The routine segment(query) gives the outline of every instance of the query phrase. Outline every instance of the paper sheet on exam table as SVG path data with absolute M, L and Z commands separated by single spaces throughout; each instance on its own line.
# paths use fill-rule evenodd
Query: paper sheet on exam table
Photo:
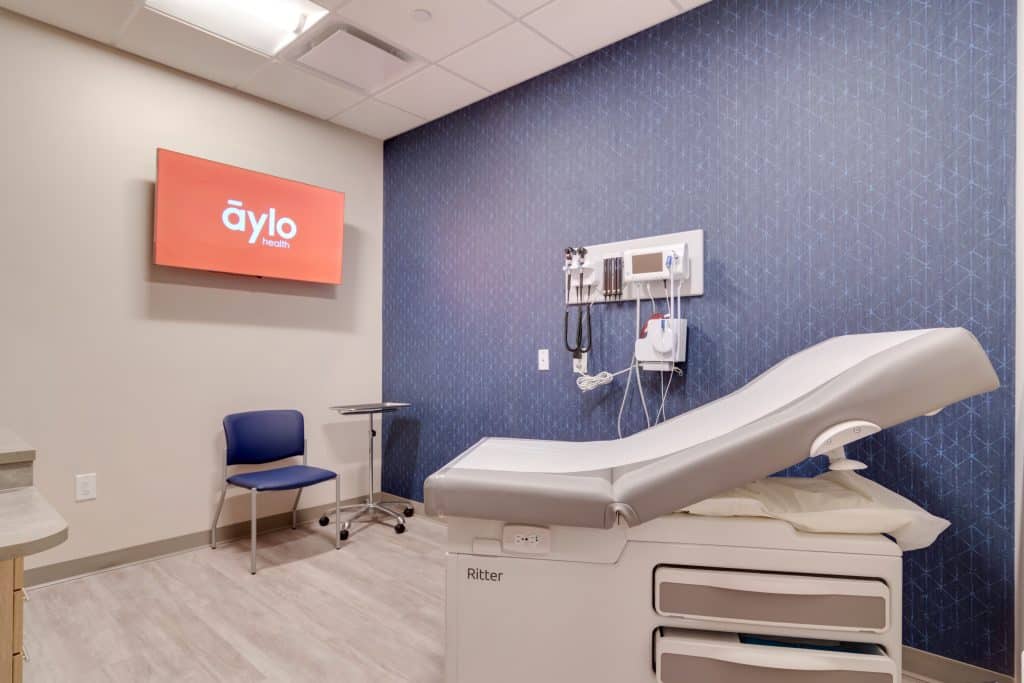
M 724 493 L 688 507 L 682 511 L 704 516 L 747 516 L 776 518 L 790 523 L 798 530 L 819 533 L 884 533 L 890 535 L 905 552 L 928 547 L 951 524 L 946 520 L 933 515 L 907 499 L 886 488 L 851 471 L 832 471 L 814 478 L 795 478 L 771 477 Z

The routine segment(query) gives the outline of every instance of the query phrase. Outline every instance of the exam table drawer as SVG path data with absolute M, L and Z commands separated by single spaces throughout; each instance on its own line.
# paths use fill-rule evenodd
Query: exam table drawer
M 898 679 L 895 663 L 878 647 L 864 644 L 841 647 L 836 651 L 780 644 L 751 644 L 738 635 L 729 633 L 711 633 L 664 628 L 655 633 L 655 664 L 659 683 L 707 683 L 711 681 L 727 681 L 731 683 L 848 683 L 893 683 Z
M 732 571 L 674 567 L 658 567 L 654 573 L 655 609 L 661 615 L 697 620 L 739 624 L 819 628 L 839 631 L 884 632 L 889 629 L 890 593 L 887 585 L 880 580 L 837 578 L 791 574 Z

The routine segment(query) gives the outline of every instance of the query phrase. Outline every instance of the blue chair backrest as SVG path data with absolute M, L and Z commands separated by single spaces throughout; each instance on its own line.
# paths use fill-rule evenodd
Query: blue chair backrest
M 304 450 L 304 419 L 301 412 L 293 410 L 266 410 L 232 414 L 225 417 L 223 421 L 227 447 L 226 452 L 227 465 L 254 464 L 261 464 L 303 454 Z

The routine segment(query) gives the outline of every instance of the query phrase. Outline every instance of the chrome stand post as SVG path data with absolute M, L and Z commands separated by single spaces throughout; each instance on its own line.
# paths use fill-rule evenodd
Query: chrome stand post
M 380 403 L 331 407 L 343 415 L 352 415 L 367 414 L 369 419 L 368 430 L 368 459 L 369 471 L 367 476 L 368 492 L 364 503 L 341 506 L 335 511 L 336 519 L 342 511 L 349 511 L 353 513 L 340 523 L 339 540 L 347 540 L 352 523 L 367 515 L 373 515 L 371 521 L 376 521 L 380 513 L 394 520 L 394 529 L 398 534 L 406 532 L 405 518 L 413 516 L 414 508 L 400 501 L 377 501 L 374 476 L 375 462 L 375 453 L 374 440 L 377 435 L 374 419 L 374 415 L 393 411 L 401 407 L 406 407 L 410 404 L 390 403 Z M 404 509 L 400 512 L 390 509 L 388 505 L 401 505 Z M 325 515 L 320 521 L 321 526 L 326 526 L 329 516 Z

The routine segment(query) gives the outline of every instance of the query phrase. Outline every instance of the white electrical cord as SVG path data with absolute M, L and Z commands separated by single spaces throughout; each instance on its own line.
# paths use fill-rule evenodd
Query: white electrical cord
M 619 438 L 622 439 L 622 430 L 621 423 L 622 417 L 626 403 L 633 374 L 632 371 L 636 363 L 635 354 L 628 369 L 629 373 L 627 377 L 627 382 L 618 414 L 617 421 L 617 433 Z
M 675 322 L 681 312 L 681 287 L 684 281 L 675 281 L 675 255 L 669 267 L 669 280 L 665 295 L 667 305 L 670 311 L 669 316 L 674 332 L 673 358 L 678 358 L 679 354 L 680 335 Z M 668 393 L 674 376 L 681 372 L 676 368 L 672 368 L 667 384 L 665 383 L 663 373 L 659 373 L 661 377 L 661 403 L 655 418 L 655 424 L 668 418 L 665 411 Z
M 635 372 L 637 381 L 637 387 L 645 417 L 647 428 L 651 428 L 651 422 L 645 396 L 643 390 L 640 372 L 640 366 L 634 353 L 632 366 Z M 636 334 L 635 338 L 639 338 L 641 330 L 640 322 L 641 316 L 640 317 L 641 294 L 638 287 L 636 298 Z M 621 418 L 621 413 L 628 395 L 629 384 L 627 383 L 626 391 L 624 392 L 623 403 L 620 407 L 620 420 Z M 653 296 L 651 297 L 652 305 L 654 302 Z
M 639 364 L 634 354 L 628 367 L 617 372 L 603 371 L 595 375 L 579 375 L 576 380 L 577 387 L 583 392 L 591 391 L 599 387 L 612 383 L 617 376 L 627 373 L 627 380 L 617 418 L 617 436 L 622 439 L 622 419 L 634 375 L 636 375 L 637 386 L 648 429 L 653 426 L 642 384 Z M 666 385 L 662 374 L 661 401 L 659 411 L 655 417 L 655 425 L 660 419 L 665 420 L 665 404 L 672 376 Z M 636 308 L 636 338 L 639 338 L 641 330 L 640 316 L 641 294 L 638 285 L 635 302 Z M 675 304 L 672 294 L 675 284 L 673 279 L 672 286 L 666 294 L 666 305 L 672 317 Z M 652 304 L 652 312 L 657 313 L 657 303 L 650 289 L 650 284 L 645 284 L 646 290 Z M 672 375 L 679 371 L 673 370 Z
M 632 370 L 632 363 L 628 368 L 614 373 L 603 371 L 595 375 L 581 375 L 577 377 L 576 383 L 579 389 L 584 392 L 591 391 L 601 386 L 609 384 L 613 381 L 616 376 L 623 374 Z
M 620 405 L 617 421 L 617 432 L 620 439 L 622 438 L 622 433 L 621 420 L 628 397 L 634 371 L 637 378 L 637 386 L 640 396 L 642 406 L 644 410 L 645 418 L 648 428 L 651 428 L 651 421 L 645 398 L 641 381 L 639 365 L 634 357 L 631 366 L 626 370 L 633 372 L 629 372 L 626 386 L 623 395 L 623 399 Z
M 657 304 L 655 299 L 653 296 L 651 288 L 649 282 L 645 284 L 646 291 L 652 305 L 652 314 L 657 313 Z
M 647 426 L 651 426 L 649 413 L 644 399 L 642 385 L 640 381 L 640 374 L 639 365 L 634 354 L 631 360 L 630 366 L 625 370 L 615 373 L 615 375 L 627 373 L 627 381 L 617 418 L 617 433 L 619 438 L 622 439 L 622 418 L 627 400 L 634 372 L 637 377 L 638 389 L 640 393 L 645 415 Z M 635 338 L 639 338 L 640 330 L 640 308 L 641 296 L 640 289 L 637 285 L 636 299 L 635 303 L 636 307 L 635 316 Z
M 634 365 L 636 373 L 638 390 L 646 420 L 647 428 L 651 428 L 651 420 L 646 402 L 646 399 L 643 391 L 639 363 L 634 362 Z

